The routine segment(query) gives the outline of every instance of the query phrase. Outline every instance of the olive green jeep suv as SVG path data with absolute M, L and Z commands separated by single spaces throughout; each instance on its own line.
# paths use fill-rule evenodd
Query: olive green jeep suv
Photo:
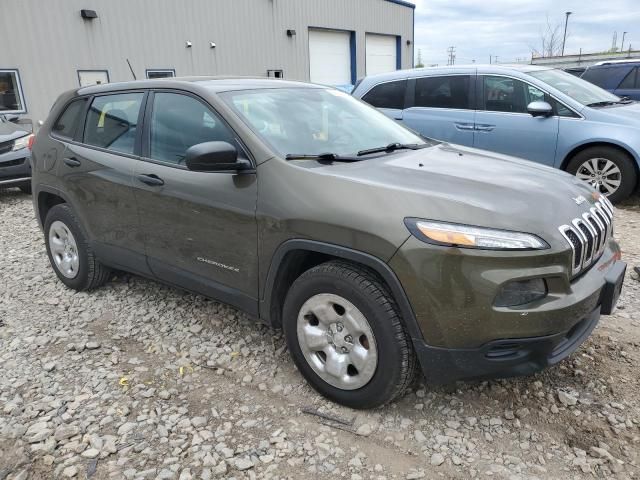
M 135 82 L 82 88 L 60 96 L 33 145 L 33 187 L 36 216 L 41 223 L 51 264 L 59 279 L 70 288 L 87 291 L 108 281 L 111 269 L 128 271 L 211 297 L 236 307 L 284 331 L 291 355 L 301 373 L 315 389 L 334 401 L 356 408 L 375 407 L 396 398 L 410 385 L 419 366 L 428 382 L 446 383 L 461 379 L 528 374 L 568 357 L 589 335 L 602 315 L 613 311 L 626 269 L 613 236 L 613 208 L 608 200 L 571 175 L 521 160 L 425 139 L 357 100 L 335 89 L 279 80 L 199 77 Z

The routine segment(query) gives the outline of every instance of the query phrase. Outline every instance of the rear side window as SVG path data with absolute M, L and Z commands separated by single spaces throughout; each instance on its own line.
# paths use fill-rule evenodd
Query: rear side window
M 388 82 L 380 84 L 371 89 L 367 94 L 363 96 L 362 100 L 377 108 L 403 109 L 407 84 L 407 79 L 403 80 Z
M 78 127 L 81 122 L 81 117 L 84 111 L 86 99 L 82 98 L 73 101 L 67 106 L 54 125 L 53 132 L 55 135 L 70 139 L 74 137 Z
M 84 134 L 84 143 L 122 153 L 133 154 L 139 113 L 144 93 L 123 93 L 96 97 L 93 101 L 87 115 Z
M 187 149 L 196 144 L 213 141 L 222 141 L 230 143 L 240 150 L 239 146 L 232 132 L 221 119 L 199 100 L 186 95 L 160 92 L 155 92 L 150 127 L 150 157 L 155 160 L 176 164 L 184 164 Z
M 466 109 L 472 109 L 469 95 L 471 76 L 467 75 L 454 75 L 450 76 L 439 76 L 419 78 L 416 80 L 415 91 L 415 106 L 420 107 Z
M 632 69 L 621 83 L 618 88 L 621 89 L 633 89 L 638 88 L 638 84 L 637 75 L 638 67 Z

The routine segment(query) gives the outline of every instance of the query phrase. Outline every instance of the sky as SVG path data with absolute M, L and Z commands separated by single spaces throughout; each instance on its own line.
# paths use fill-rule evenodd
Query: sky
M 416 5 L 415 18 L 415 55 L 421 49 L 423 63 L 427 66 L 435 64 L 446 65 L 448 56 L 447 51 L 448 46 L 456 46 L 456 64 L 477 63 L 489 63 L 489 56 L 498 56 L 498 62 L 510 62 L 531 57 L 532 47 L 541 49 L 541 34 L 546 24 L 548 16 L 552 24 L 561 23 L 564 29 L 565 11 L 573 12 L 569 19 L 565 54 L 578 53 L 581 47 L 584 53 L 611 49 L 614 31 L 618 32 L 617 46 L 620 47 L 623 32 L 627 31 L 624 48 L 627 49 L 630 42 L 634 49 L 640 49 L 640 0 L 435 0 L 410 0 Z

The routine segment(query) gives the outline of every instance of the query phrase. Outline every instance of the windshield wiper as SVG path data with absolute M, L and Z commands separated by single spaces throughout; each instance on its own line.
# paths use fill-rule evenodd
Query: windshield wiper
M 621 104 L 632 103 L 627 100 L 623 99 L 619 100 L 621 101 L 603 101 L 590 103 L 585 106 L 590 107 L 594 107 L 607 106 Z
M 353 157 L 341 156 L 335 153 L 327 152 L 328 153 L 314 154 L 287 154 L 285 157 L 286 160 L 306 160 L 304 159 L 316 160 L 332 162 L 334 161 L 345 162 L 353 162 L 360 161 L 360 159 Z
M 403 149 L 415 150 L 427 147 L 429 144 L 409 144 L 393 143 L 388 144 L 388 145 L 359 151 L 356 156 L 361 156 L 375 153 L 386 152 L 390 152 Z

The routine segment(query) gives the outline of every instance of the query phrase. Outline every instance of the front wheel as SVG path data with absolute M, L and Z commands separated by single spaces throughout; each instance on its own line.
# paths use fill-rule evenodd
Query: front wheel
M 612 203 L 617 203 L 629 197 L 636 187 L 637 175 L 633 160 L 625 153 L 615 148 L 603 146 L 587 148 L 573 157 L 566 168 L 568 172 L 574 174 L 578 178 L 590 184 L 602 194 L 606 195 Z
M 287 295 L 283 313 L 283 325 L 288 347 L 296 365 L 304 377 L 319 393 L 336 402 L 354 408 L 373 408 L 384 404 L 402 395 L 414 378 L 416 362 L 410 339 L 403 327 L 393 297 L 370 270 L 342 261 L 331 261 L 315 267 L 302 274 L 293 284 Z

